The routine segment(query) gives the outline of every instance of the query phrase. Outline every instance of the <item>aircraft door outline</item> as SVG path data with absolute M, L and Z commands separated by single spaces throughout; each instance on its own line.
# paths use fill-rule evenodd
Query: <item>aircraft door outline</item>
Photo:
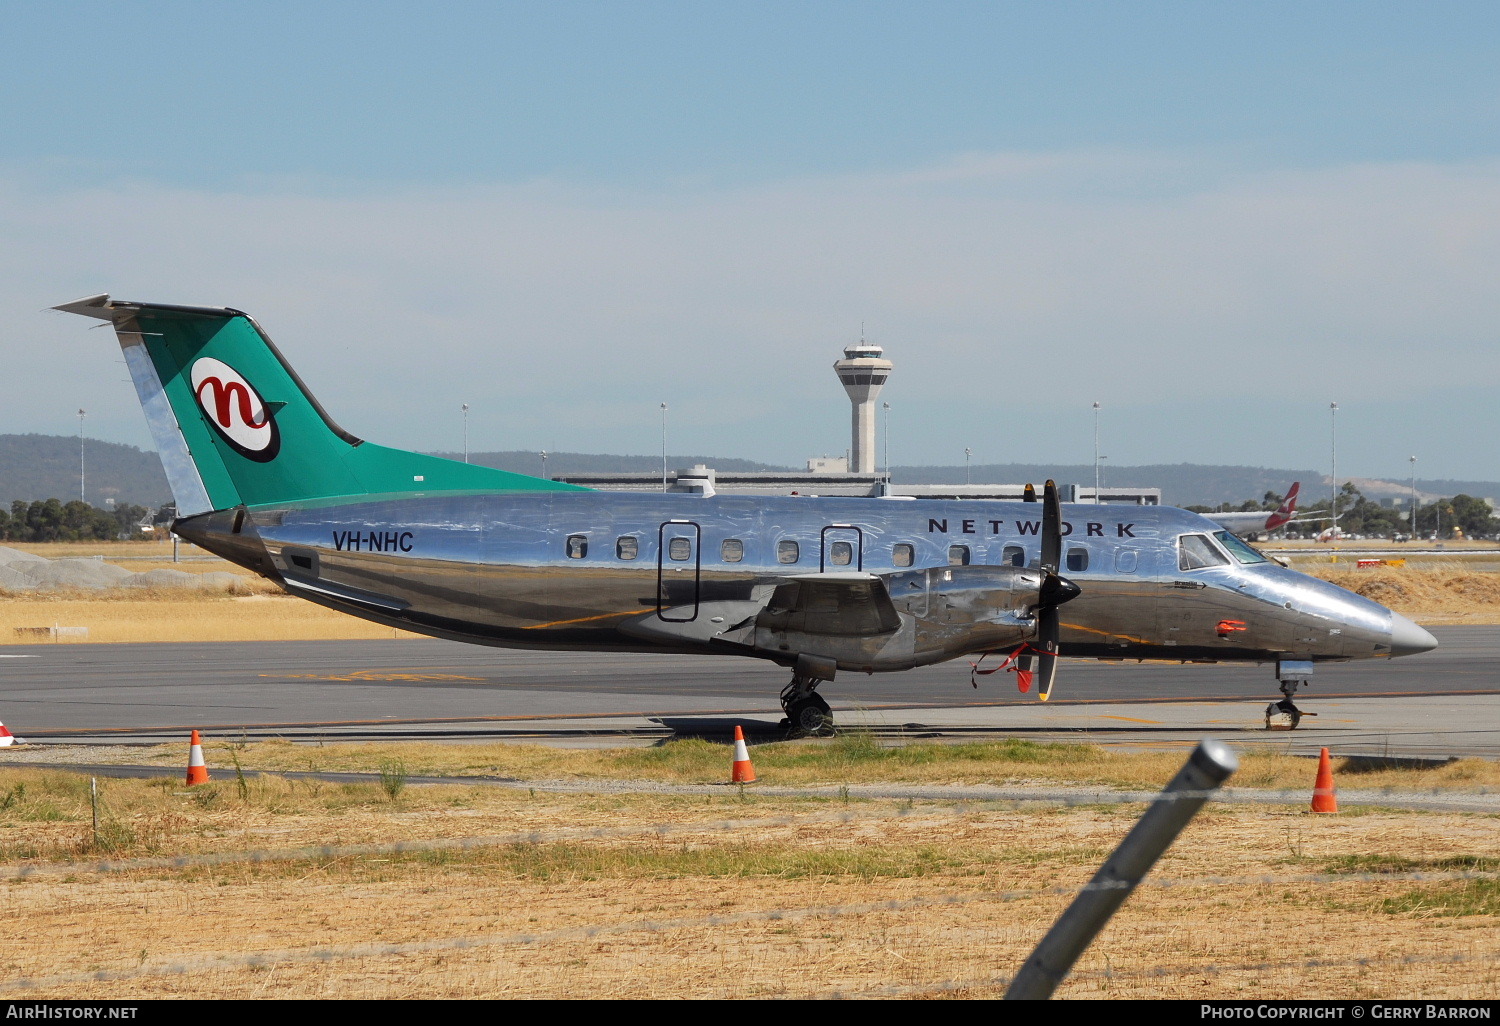
M 863 530 L 857 526 L 842 524 L 831 524 L 822 529 L 820 540 L 819 573 L 827 572 L 831 568 L 836 571 L 852 570 L 863 571 Z
M 701 526 L 696 522 L 685 520 L 671 520 L 659 524 L 657 558 L 657 617 L 663 621 L 677 623 L 693 622 L 698 617 L 701 586 Z M 685 577 L 690 565 L 692 572 L 691 584 Z

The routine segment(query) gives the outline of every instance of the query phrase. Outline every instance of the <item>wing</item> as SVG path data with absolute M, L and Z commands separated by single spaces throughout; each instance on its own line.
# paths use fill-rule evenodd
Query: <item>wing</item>
M 901 627 L 901 619 L 891 599 L 885 580 L 877 575 L 859 572 L 844 572 L 787 576 L 755 585 L 747 597 L 700 603 L 693 619 L 665 618 L 654 611 L 621 623 L 622 632 L 662 643 L 752 645 L 755 628 L 787 633 L 866 638 L 893 633 Z
M 772 631 L 866 637 L 890 633 L 898 629 L 901 623 L 884 579 L 873 574 L 850 572 L 803 575 L 787 578 L 777 585 L 764 609 L 756 618 L 756 627 Z

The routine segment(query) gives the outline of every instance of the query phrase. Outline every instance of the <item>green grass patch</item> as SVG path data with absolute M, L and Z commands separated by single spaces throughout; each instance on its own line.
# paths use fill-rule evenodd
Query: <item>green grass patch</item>
M 1500 858 L 1468 855 L 1457 855 L 1438 858 L 1424 859 L 1382 854 L 1378 855 L 1347 855 L 1325 860 L 1322 871 L 1330 873 L 1358 873 L 1362 874 L 1471 871 L 1476 872 L 1500 871 Z
M 637 847 L 616 848 L 571 844 L 522 845 L 494 848 L 485 860 L 489 869 L 519 878 L 548 881 L 617 878 L 646 879 L 775 877 L 782 879 L 804 879 L 817 877 L 910 878 L 958 872 L 983 873 L 985 863 L 979 851 L 925 845 L 908 848 L 851 847 L 846 849 L 808 849 L 777 845 L 738 844 L 707 847 Z
M 732 759 L 731 744 L 686 738 L 647 748 L 573 749 L 506 743 L 459 745 L 413 742 L 311 744 L 273 741 L 244 744 L 231 740 L 205 743 L 210 771 L 219 794 L 198 799 L 219 806 L 263 803 L 265 792 L 286 786 L 266 784 L 247 772 L 356 772 L 368 775 L 375 794 L 405 803 L 413 799 L 412 777 L 446 777 L 459 784 L 465 777 L 487 776 L 519 781 L 643 780 L 689 784 L 728 783 Z M 1157 789 L 1179 770 L 1186 753 L 1176 751 L 1132 752 L 1083 744 L 1039 743 L 1018 738 L 950 743 L 882 737 L 854 728 L 833 738 L 754 745 L 749 749 L 760 781 L 768 784 L 840 786 L 874 783 L 990 784 L 1011 781 L 1078 784 L 1135 789 Z M 1360 785 L 1393 791 L 1500 785 L 1500 762 L 1462 760 L 1434 770 L 1384 770 L 1361 775 Z M 1246 752 L 1230 785 L 1241 788 L 1311 789 L 1316 763 L 1304 758 Z M 157 765 L 180 760 L 180 746 L 134 749 L 117 755 L 123 763 Z M 297 782 L 329 796 L 341 795 L 346 807 L 366 802 L 370 793 L 364 784 L 341 791 L 339 785 Z M 87 779 L 55 804 L 67 815 L 87 789 Z M 0 778 L 0 819 L 5 817 L 6 781 Z
M 1379 902 L 1379 910 L 1393 915 L 1440 917 L 1460 917 L 1482 915 L 1500 915 L 1500 880 L 1477 879 L 1438 882 L 1409 890 Z M 1415 858 L 1392 855 L 1346 855 L 1323 861 L 1324 871 L 1332 873 L 1365 874 L 1393 874 L 1435 872 L 1500 872 L 1500 858 L 1469 855 L 1457 855 L 1434 858 Z
M 979 877 L 995 871 L 998 866 L 1024 866 L 1034 870 L 1043 865 L 1087 863 L 1099 854 L 1090 849 L 1052 852 L 1018 851 L 1001 853 L 970 846 L 937 844 L 820 846 L 774 843 L 600 845 L 562 842 L 509 844 L 490 847 L 385 853 L 376 856 L 304 857 L 257 861 L 236 866 L 232 875 L 261 881 L 304 877 L 312 870 L 329 880 L 368 882 L 430 879 L 435 872 L 492 880 L 497 878 L 541 882 L 629 881 L 691 879 L 911 879 L 936 876 Z M 223 867 L 186 867 L 180 871 L 142 870 L 144 876 L 177 879 L 216 879 L 224 876 Z
M 1487 879 L 1457 881 L 1412 890 L 1381 902 L 1381 910 L 1391 914 L 1440 917 L 1500 916 L 1500 881 Z
M 843 732 L 828 741 L 773 743 L 755 746 L 749 751 L 758 775 L 764 779 L 769 775 L 788 782 L 832 781 L 848 779 L 911 779 L 914 771 L 931 771 L 976 779 L 1013 774 L 1018 766 L 1081 766 L 1103 762 L 1101 751 L 1088 745 L 1042 744 L 1019 739 L 951 744 L 921 742 L 885 746 L 873 734 L 856 730 Z M 729 775 L 724 746 L 697 739 L 668 742 L 654 748 L 619 751 L 613 756 L 614 769 L 626 774 L 662 776 L 683 780 L 720 779 Z M 917 779 L 931 779 L 931 773 L 917 772 Z

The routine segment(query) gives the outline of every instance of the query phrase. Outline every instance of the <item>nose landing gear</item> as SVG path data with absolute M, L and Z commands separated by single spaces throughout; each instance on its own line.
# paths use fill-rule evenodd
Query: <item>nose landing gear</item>
M 1310 684 L 1312 665 L 1311 660 L 1279 660 L 1277 664 L 1277 675 L 1281 692 L 1284 696 L 1281 700 L 1267 705 L 1265 712 L 1265 725 L 1268 730 L 1293 730 L 1297 728 L 1303 716 L 1316 716 L 1317 714 L 1300 710 L 1293 701 L 1299 686 Z

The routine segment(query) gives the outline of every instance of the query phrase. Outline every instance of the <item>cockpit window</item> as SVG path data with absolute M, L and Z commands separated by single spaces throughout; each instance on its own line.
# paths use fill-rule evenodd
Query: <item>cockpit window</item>
M 1191 534 L 1182 536 L 1178 539 L 1179 553 L 1179 569 L 1189 570 L 1228 564 L 1228 560 L 1210 541 L 1206 535 Z
M 1267 558 L 1258 551 L 1238 537 L 1227 531 L 1215 532 L 1214 538 L 1242 564 L 1250 564 L 1268 562 Z

